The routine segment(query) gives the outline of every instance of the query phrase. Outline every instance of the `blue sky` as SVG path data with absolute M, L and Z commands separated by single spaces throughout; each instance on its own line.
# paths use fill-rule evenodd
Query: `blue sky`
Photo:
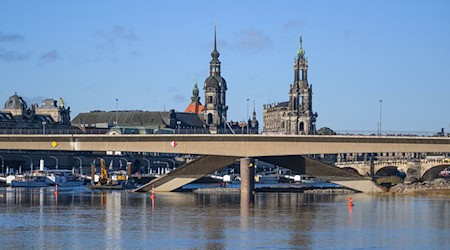
M 299 34 L 303 33 L 303 46 L 309 61 L 309 83 L 313 85 L 313 108 L 319 115 L 317 123 L 318 128 L 325 126 L 338 130 L 376 130 L 379 117 L 379 100 L 382 99 L 382 118 L 383 130 L 408 131 L 437 131 L 442 127 L 450 130 L 450 1 L 444 1 L 229 1 L 79 1 L 0 1 L 0 100 L 6 102 L 7 98 L 16 92 L 30 102 L 39 102 L 44 98 L 63 98 L 72 111 L 72 118 L 80 112 L 95 110 L 115 110 L 117 97 L 120 110 L 184 110 L 190 101 L 194 80 L 202 88 L 209 71 L 210 54 L 213 47 L 214 19 L 217 23 L 218 50 L 221 54 L 222 75 L 228 82 L 227 102 L 229 109 L 228 118 L 234 120 L 243 120 L 247 113 L 247 97 L 252 111 L 255 101 L 258 118 L 262 123 L 262 104 L 288 100 L 289 85 L 293 80 L 293 61 L 299 45 Z

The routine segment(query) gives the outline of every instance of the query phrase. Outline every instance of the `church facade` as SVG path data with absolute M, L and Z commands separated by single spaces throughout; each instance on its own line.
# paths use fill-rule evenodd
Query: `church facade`
M 302 46 L 302 36 L 300 36 L 300 47 L 298 50 L 294 63 L 294 80 L 289 89 L 289 101 L 282 102 L 274 104 L 265 104 L 263 107 L 263 122 L 264 120 L 263 134 L 280 134 L 307 135 L 316 134 L 316 124 L 317 113 L 314 113 L 312 107 L 312 85 L 309 84 L 308 79 L 308 61 L 305 55 L 305 51 Z

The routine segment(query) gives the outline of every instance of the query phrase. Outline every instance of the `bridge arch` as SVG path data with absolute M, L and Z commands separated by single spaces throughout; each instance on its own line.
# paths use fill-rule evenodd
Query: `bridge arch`
M 341 168 L 350 172 L 358 174 L 362 176 L 364 176 L 364 174 L 359 172 L 357 168 L 352 168 L 354 167 L 346 166 L 348 167 L 343 167 Z
M 426 168 L 421 177 L 421 179 L 424 181 L 431 181 L 437 178 L 440 178 L 439 173 L 443 170 L 448 167 L 450 167 L 450 163 L 445 163 L 447 164 L 441 164 L 429 167 L 427 170 Z
M 399 170 L 400 169 L 396 166 L 394 165 L 387 165 L 385 166 L 384 166 L 375 171 L 375 175 L 380 176 L 390 176 L 397 175 Z

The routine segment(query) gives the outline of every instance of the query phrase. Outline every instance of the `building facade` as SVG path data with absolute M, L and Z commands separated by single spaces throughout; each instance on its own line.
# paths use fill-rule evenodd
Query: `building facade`
M 308 79 L 308 61 L 305 55 L 305 51 L 302 46 L 302 36 L 300 36 L 300 47 L 298 50 L 294 63 L 294 82 L 290 85 L 289 96 L 289 101 L 272 104 L 265 104 L 263 107 L 263 119 L 264 123 L 263 132 L 265 134 L 292 134 L 297 135 L 299 134 L 308 135 L 317 133 L 315 123 L 316 123 L 317 113 L 314 113 L 312 107 L 312 85 L 309 84 Z
M 226 98 L 227 84 L 225 80 L 221 75 L 221 63 L 219 60 L 220 53 L 217 51 L 216 32 L 216 28 L 214 31 L 214 48 L 211 54 L 212 59 L 210 62 L 210 75 L 206 79 L 204 84 L 205 102 L 203 113 L 207 129 L 212 133 L 218 133 L 218 129 L 222 127 L 226 120 L 228 107 L 226 104 Z
M 63 99 L 61 97 L 59 107 L 56 100 L 48 99 L 43 100 L 42 105 L 34 104 L 29 107 L 23 98 L 16 93 L 9 97 L 0 113 L 0 129 L 44 129 L 45 126 L 48 129 L 67 129 L 71 128 L 70 121 L 70 107 L 65 108 Z

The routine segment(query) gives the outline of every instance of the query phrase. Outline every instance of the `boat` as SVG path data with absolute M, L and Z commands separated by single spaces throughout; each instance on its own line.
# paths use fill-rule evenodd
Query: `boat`
M 47 170 L 46 173 L 47 173 L 47 177 L 46 181 L 48 185 L 53 186 L 57 184 L 60 187 L 71 187 L 80 186 L 84 184 L 84 180 L 76 176 L 69 170 Z
M 35 175 L 27 173 L 23 174 L 25 175 L 16 175 L 14 179 L 14 180 L 11 181 L 11 187 L 47 187 L 48 185 L 46 181 L 46 179 L 47 179 L 45 175 Z
M 319 179 L 312 176 L 306 175 L 295 175 L 294 177 L 294 181 L 306 184 L 309 184 L 322 183 L 326 181 Z
M 16 175 L 14 179 L 11 182 L 11 187 L 45 187 L 58 185 L 60 187 L 71 187 L 80 186 L 84 184 L 83 180 L 77 177 L 69 170 L 37 170 L 32 173 L 26 173 L 22 175 Z

